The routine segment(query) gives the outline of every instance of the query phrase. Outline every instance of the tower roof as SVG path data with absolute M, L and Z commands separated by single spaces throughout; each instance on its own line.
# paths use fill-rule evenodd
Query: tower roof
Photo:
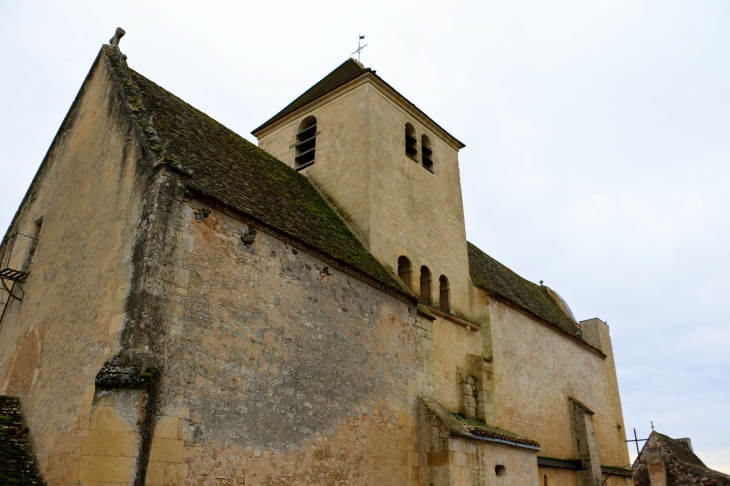
M 279 120 L 289 114 L 330 92 L 372 70 L 363 66 L 351 57 L 310 88 L 262 125 L 251 132 L 255 133 Z
M 267 121 L 255 129 L 251 133 L 255 135 L 262 130 L 289 115 L 342 86 L 366 74 L 370 74 L 419 113 L 427 119 L 453 141 L 460 149 L 466 146 L 453 136 L 400 93 L 376 74 L 375 70 L 364 66 L 351 58 L 347 60 Z

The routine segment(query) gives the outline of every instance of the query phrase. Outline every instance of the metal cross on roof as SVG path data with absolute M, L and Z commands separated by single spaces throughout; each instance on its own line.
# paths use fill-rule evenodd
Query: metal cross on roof
M 644 441 L 644 442 L 648 440 L 649 439 L 638 439 L 635 427 L 633 430 L 635 439 L 631 440 L 625 440 L 625 442 L 635 442 L 637 453 L 637 458 L 640 454 L 640 452 L 639 448 L 638 443 Z M 652 423 L 652 430 L 653 428 L 653 421 Z
M 360 54 L 363 48 L 367 46 L 367 44 L 362 46 L 360 45 L 360 41 L 366 38 L 365 37 L 364 35 L 359 35 L 358 44 L 358 49 L 351 54 L 351 55 L 355 55 L 353 54 L 357 53 L 357 59 L 359 63 L 360 61 Z

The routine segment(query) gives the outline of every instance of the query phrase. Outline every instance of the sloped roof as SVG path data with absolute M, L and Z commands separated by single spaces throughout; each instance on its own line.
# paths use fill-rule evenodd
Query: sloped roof
M 468 418 L 458 414 L 452 414 L 458 421 L 465 425 L 465 426 L 471 433 L 481 437 L 485 437 L 532 446 L 539 448 L 539 443 L 536 441 L 505 430 L 495 426 L 491 426 L 480 420 L 472 418 Z
M 291 113 L 343 85 L 364 74 L 372 70 L 364 67 L 352 58 L 348 58 L 347 60 L 310 88 L 275 115 L 252 132 L 255 133 Z
M 190 188 L 208 196 L 306 244 L 334 259 L 357 269 L 386 286 L 403 293 L 401 286 L 364 247 L 306 178 L 287 165 L 140 74 L 130 69 L 119 51 L 107 46 L 104 51 L 122 91 L 133 111 L 133 115 L 146 137 L 151 150 L 159 155 L 165 162 L 192 173 Z
M 701 460 L 690 448 L 687 444 L 683 442 L 657 432 L 654 432 L 676 457 L 683 462 L 694 466 L 707 467 Z
M 511 432 L 505 430 L 495 426 L 491 426 L 476 418 L 467 418 L 458 414 L 450 413 L 439 403 L 429 398 L 423 397 L 419 397 L 428 410 L 436 416 L 444 426 L 448 428 L 451 433 L 475 439 L 508 443 L 520 447 L 524 447 L 535 450 L 539 450 L 540 446 L 538 442 Z
M 282 110 L 250 133 L 255 134 L 261 130 L 314 101 L 366 73 L 370 73 L 381 82 L 395 93 L 415 110 L 429 120 L 445 134 L 449 137 L 461 148 L 466 147 L 463 143 L 457 139 L 427 115 L 420 109 L 379 76 L 370 68 L 363 67 L 360 63 L 351 58 L 347 60 L 288 105 Z
M 658 466 L 664 469 L 667 485 L 687 486 L 700 484 L 706 486 L 730 486 L 730 475 L 708 468 L 692 450 L 689 444 L 680 439 L 674 439 L 653 430 L 633 464 L 633 474 L 635 486 L 650 486 L 651 481 L 649 474 L 649 467 Z
M 470 273 L 471 278 L 476 286 L 499 298 L 513 303 L 534 315 L 554 325 L 572 335 L 576 335 L 578 329 L 560 308 L 555 300 L 548 294 L 547 287 L 538 285 L 523 278 L 482 251 L 471 243 L 467 241 Z

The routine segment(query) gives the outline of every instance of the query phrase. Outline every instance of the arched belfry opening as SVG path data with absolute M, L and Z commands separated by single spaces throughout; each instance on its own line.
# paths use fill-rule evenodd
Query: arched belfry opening
M 404 256 L 400 256 L 398 259 L 398 274 L 399 278 L 403 281 L 409 290 L 412 290 L 412 269 L 410 260 Z
M 416 132 L 414 128 L 410 123 L 405 123 L 405 151 L 407 155 L 417 161 L 417 156 L 418 152 L 417 143 Z
M 448 280 L 446 276 L 441 275 L 439 279 L 439 308 L 445 312 L 449 312 L 450 308 L 450 289 Z
M 420 300 L 425 303 L 429 304 L 432 302 L 431 287 L 432 283 L 432 279 L 430 270 L 426 266 L 422 266 L 420 274 Z
M 300 170 L 313 164 L 315 160 L 316 137 L 317 127 L 317 119 L 313 116 L 307 116 L 300 124 L 297 130 L 295 150 L 295 169 Z
M 428 136 L 422 134 L 421 141 L 421 160 L 423 167 L 432 172 L 433 172 L 433 154 L 431 142 Z

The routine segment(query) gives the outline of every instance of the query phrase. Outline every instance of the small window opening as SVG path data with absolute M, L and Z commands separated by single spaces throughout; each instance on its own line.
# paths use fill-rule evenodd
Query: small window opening
M 501 465 L 496 465 L 495 468 L 495 472 L 496 476 L 500 477 L 505 476 L 506 472 L 506 470 L 505 466 Z
M 430 304 L 432 300 L 431 295 L 431 271 L 425 266 L 421 266 L 420 283 L 420 299 L 425 303 Z
M 433 173 L 433 155 L 431 143 L 429 138 L 424 134 L 421 139 L 422 161 L 422 166 Z
M 295 154 L 295 169 L 300 170 L 313 164 L 315 160 L 315 150 L 316 140 L 317 122 L 315 116 L 309 116 L 302 121 L 298 128 L 296 137 Z
M 416 133 L 414 127 L 410 123 L 406 123 L 405 128 L 405 150 L 406 154 L 414 159 L 416 159 L 418 151 L 417 146 L 417 142 Z
M 450 292 L 449 283 L 447 277 L 442 274 L 439 279 L 439 308 L 447 313 L 450 309 Z
M 409 259 L 403 255 L 398 258 L 398 272 L 399 278 L 407 285 L 408 289 L 412 289 L 412 276 L 411 263 Z
M 544 477 L 543 486 L 548 486 L 548 480 L 547 475 L 544 475 Z
M 29 253 L 28 262 L 29 264 L 32 263 L 37 247 L 41 231 L 42 223 L 42 219 L 36 223 L 34 230 L 34 235 Z

